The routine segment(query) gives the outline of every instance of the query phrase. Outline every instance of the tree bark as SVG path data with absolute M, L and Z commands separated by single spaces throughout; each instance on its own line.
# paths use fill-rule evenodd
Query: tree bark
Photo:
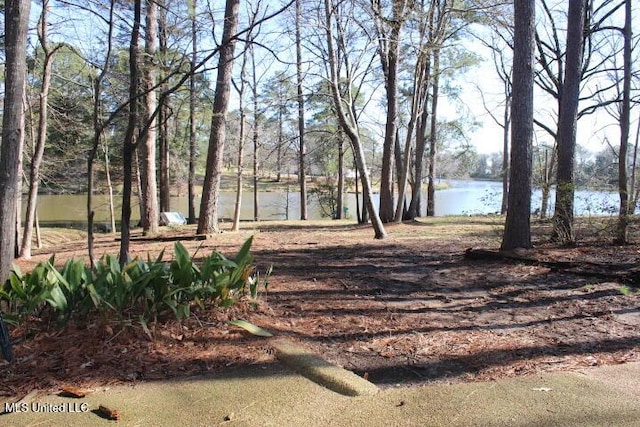
M 426 135 L 426 130 L 429 119 L 429 115 L 424 111 L 420 118 L 416 131 L 416 140 L 414 174 L 414 184 L 412 190 L 411 202 L 408 209 L 407 218 L 412 220 L 420 216 L 422 212 L 422 185 L 424 170 L 423 166 L 427 140 Z
M 547 218 L 549 207 L 550 192 L 552 187 L 552 181 L 553 173 L 555 170 L 555 166 L 557 155 L 557 143 L 554 142 L 554 146 L 551 149 L 551 159 L 548 158 L 548 154 L 547 147 L 545 147 L 545 163 L 543 167 L 543 172 L 544 174 L 541 187 L 541 207 L 540 218 Z
M 158 104 L 155 87 L 157 78 L 157 72 L 154 63 L 156 58 L 157 40 L 158 7 L 155 0 L 146 0 L 146 15 L 145 48 L 143 75 L 143 83 L 145 92 L 144 99 L 144 122 L 145 130 L 139 143 L 141 186 L 142 191 L 141 198 L 141 222 L 144 232 L 154 233 L 158 231 L 159 219 L 156 169 L 156 151 L 157 121 L 154 114 Z
M 374 235 L 376 239 L 384 239 L 387 235 L 380 217 L 373 204 L 372 197 L 372 193 L 369 172 L 366 164 L 364 150 L 358 132 L 356 119 L 352 114 L 351 109 L 345 109 L 340 90 L 340 85 L 337 67 L 337 56 L 335 51 L 332 26 L 333 22 L 333 6 L 330 0 L 324 0 L 326 22 L 325 28 L 327 40 L 328 62 L 330 77 L 331 92 L 339 123 L 341 127 L 351 142 L 357 167 L 361 174 L 361 179 L 363 190 L 364 202 L 374 230 Z
M 241 208 L 242 206 L 244 159 L 244 149 L 246 134 L 246 112 L 244 104 L 244 96 L 246 85 L 246 69 L 247 57 L 249 49 L 246 43 L 243 51 L 240 78 L 240 86 L 234 84 L 238 94 L 239 104 L 240 124 L 237 160 L 236 193 L 234 208 L 234 213 L 232 231 L 239 231 L 240 227 Z
M 614 243 L 621 245 L 627 244 L 629 240 L 629 182 L 627 174 L 627 154 L 629 150 L 629 136 L 631 113 L 631 50 L 632 46 L 631 15 L 631 0 L 625 0 L 624 45 L 623 52 L 622 104 L 620 110 L 620 148 L 618 152 L 618 193 L 620 196 L 620 205 Z
M 110 233 L 116 233 L 115 212 L 114 203 L 113 188 L 111 176 L 110 160 L 109 147 L 105 142 L 104 147 L 105 174 L 107 183 L 108 195 L 109 214 L 110 222 Z
M 635 141 L 633 149 L 633 157 L 631 170 L 631 174 L 629 186 L 629 194 L 630 198 L 628 211 L 630 215 L 636 214 L 635 213 L 638 201 L 638 193 L 639 189 L 637 185 L 637 178 L 638 146 L 640 142 L 640 118 L 637 122 Z
M 338 134 L 338 169 L 337 190 L 336 211 L 335 219 L 343 219 L 346 215 L 344 207 L 344 194 L 345 190 L 344 169 L 344 143 L 341 131 Z
M 569 0 L 566 51 L 566 63 L 558 126 L 558 160 L 556 198 L 554 221 L 554 236 L 564 244 L 575 244 L 575 233 L 573 225 L 574 217 L 574 195 L 575 191 L 574 174 L 574 165 L 576 138 L 576 130 L 580 85 L 582 78 L 582 65 L 584 18 L 586 0 Z
M 226 117 L 230 93 L 230 85 L 233 66 L 235 46 L 236 42 L 234 37 L 238 26 L 239 0 L 226 0 L 225 17 L 221 48 L 219 54 L 219 61 L 211 124 L 211 130 L 207 160 L 207 164 L 197 234 L 209 234 L 218 231 L 219 190 L 223 164 L 223 156 L 226 133 Z
M 258 185 L 259 159 L 259 150 L 260 146 L 259 141 L 259 137 L 260 115 L 258 109 L 257 70 L 256 72 L 255 55 L 253 47 L 251 45 L 252 77 L 252 83 L 253 119 L 253 130 L 252 134 L 253 150 L 253 189 L 254 221 L 258 221 L 260 217 L 259 214 L 259 189 Z
M 511 97 L 509 94 L 506 99 L 504 110 L 503 118 L 504 122 L 503 133 L 502 173 L 502 189 L 501 212 L 502 216 L 506 214 L 508 207 L 509 169 L 510 171 L 509 162 L 509 146 L 510 108 Z
M 89 262 L 92 267 L 95 266 L 94 252 L 93 247 L 94 219 L 93 200 L 94 178 L 93 168 L 96 155 L 103 136 L 104 126 L 101 119 L 102 110 L 101 103 L 102 83 L 108 72 L 111 61 L 111 57 L 114 26 L 113 23 L 115 0 L 109 1 L 109 13 L 107 43 L 105 58 L 101 72 L 92 83 L 93 97 L 92 123 L 93 125 L 92 146 L 87 157 L 87 222 L 88 226 L 87 235 L 87 242 Z M 110 192 L 111 190 L 108 162 L 108 144 L 105 142 L 105 161 Z M 112 232 L 115 232 L 115 221 L 113 209 L 113 199 L 111 191 L 110 193 L 110 208 L 112 224 Z
M 511 139 L 512 143 L 510 181 L 507 213 L 505 227 L 501 246 L 501 250 L 511 250 L 517 248 L 531 248 L 530 213 L 531 209 L 531 190 L 533 123 L 534 36 L 535 32 L 535 0 L 515 0 L 514 5 L 515 28 L 514 41 L 513 74 L 513 98 L 511 114 Z
M 160 98 L 161 105 L 159 106 L 158 125 L 159 169 L 160 167 L 159 180 L 159 206 L 160 212 L 167 212 L 171 210 L 171 204 L 170 199 L 171 195 L 170 184 L 170 179 L 171 175 L 169 170 L 170 164 L 169 139 L 168 121 L 170 114 L 169 97 L 165 96 Z M 164 0 L 159 0 L 158 5 L 158 18 L 159 50 L 161 58 L 166 58 L 168 53 L 167 38 L 167 30 L 166 9 Z M 164 71 L 161 76 L 160 92 L 165 94 L 168 90 L 168 85 Z
M 402 157 L 398 164 L 400 166 L 398 174 L 398 199 L 396 205 L 394 217 L 394 222 L 399 223 L 403 221 L 406 202 L 406 187 L 408 180 L 408 176 L 410 164 L 410 160 L 412 149 L 413 132 L 415 120 L 413 115 L 413 113 L 408 125 L 404 152 Z
M 49 49 L 48 40 L 48 14 L 50 10 L 49 1 L 44 0 L 40 17 L 38 24 L 38 38 L 44 54 L 43 72 L 41 88 L 39 96 L 39 104 L 40 112 L 38 126 L 38 132 L 36 145 L 32 159 L 29 174 L 29 188 L 23 236 L 20 251 L 20 257 L 27 259 L 31 258 L 31 253 L 33 230 L 36 214 L 38 193 L 40 177 L 40 168 L 44 153 L 47 136 L 48 114 L 48 96 L 51 79 L 51 69 L 56 49 Z
M 415 121 L 415 142 L 413 184 L 410 202 L 405 219 L 412 220 L 421 215 L 422 192 L 422 184 L 424 172 L 423 163 L 426 146 L 426 131 L 429 116 L 427 106 L 431 81 L 431 71 L 432 63 L 430 50 L 420 49 L 420 56 L 415 69 L 413 98 L 416 105 L 412 111 L 412 117 Z M 419 26 L 421 44 L 437 45 L 435 18 L 436 4 L 432 2 L 426 12 L 426 20 Z
M 435 184 L 436 176 L 437 154 L 437 110 L 439 94 L 439 78 L 440 68 L 439 64 L 440 52 L 439 48 L 433 52 L 433 90 L 431 104 L 431 123 L 429 139 L 429 161 L 428 176 L 427 199 L 427 216 L 435 216 Z
M 359 181 L 359 175 L 357 167 L 355 161 L 355 154 L 353 154 L 354 176 L 355 195 L 356 207 L 356 214 L 357 220 L 359 224 L 364 224 L 364 220 L 362 212 L 360 200 Z
M 20 178 L 18 167 L 24 135 L 24 116 L 23 101 L 26 76 L 26 49 L 30 0 L 6 0 L 5 5 L 5 88 L 2 126 L 2 143 L 0 147 L 0 211 L 0 277 L 0 285 L 5 283 L 9 276 L 16 249 L 17 225 L 16 227 L 18 191 Z
M 304 110 L 305 106 L 303 93 L 302 58 L 301 33 L 300 29 L 301 23 L 301 0 L 296 0 L 296 17 L 295 21 L 296 27 L 296 83 L 298 111 L 298 131 L 299 141 L 298 176 L 300 192 L 300 220 L 308 220 L 307 205 L 306 167 L 305 125 L 304 118 Z
M 240 227 L 243 187 L 242 189 L 243 175 L 243 163 L 246 121 L 245 112 L 241 101 L 240 114 L 240 120 L 239 143 L 237 158 L 236 192 L 234 207 L 234 213 L 232 231 L 239 231 Z
M 415 181 L 420 168 L 420 181 L 421 179 L 421 165 L 418 169 L 418 161 L 422 164 L 425 146 L 423 137 L 422 143 L 418 145 L 418 135 L 423 128 L 424 123 L 421 121 L 427 116 L 425 111 L 426 95 L 428 92 L 428 83 L 430 80 L 430 54 L 422 54 L 416 64 L 413 77 L 413 93 L 411 97 L 411 111 L 409 121 L 407 125 L 404 158 L 401 163 L 401 170 L 398 177 L 398 201 L 397 201 L 394 221 L 400 223 L 403 219 L 412 220 L 419 216 L 420 212 L 419 193 L 421 190 L 421 183 Z M 414 137 L 416 142 L 415 157 L 416 164 L 414 168 L 415 172 L 413 186 L 411 190 L 412 196 L 409 206 L 404 213 L 406 198 L 405 193 L 410 171 L 410 161 Z M 414 200 L 414 190 L 416 190 L 415 194 L 416 198 Z M 421 150 L 420 154 L 417 150 Z
M 129 86 L 129 101 L 128 122 L 122 148 L 123 166 L 123 187 L 121 217 L 121 235 L 119 255 L 119 261 L 122 266 L 129 260 L 130 226 L 131 212 L 131 204 L 133 173 L 133 154 L 135 149 L 137 124 L 139 115 L 137 97 L 139 70 L 139 39 L 141 20 L 141 4 L 142 0 L 134 0 L 134 15 L 129 50 L 129 73 L 130 77 Z
M 379 53 L 385 82 L 386 100 L 387 109 L 381 173 L 379 213 L 382 223 L 392 222 L 394 218 L 393 163 L 393 155 L 396 143 L 398 108 L 397 80 L 399 60 L 400 36 L 404 20 L 404 11 L 406 4 L 406 0 L 392 0 L 392 16 L 389 20 L 382 16 L 382 9 L 379 0 L 371 0 L 378 34 Z
M 283 111 L 284 103 L 284 96 L 282 93 L 278 93 L 279 103 L 277 110 L 277 125 L 278 125 L 276 154 L 276 182 L 281 182 L 282 176 L 282 170 L 283 166 L 282 161 L 282 148 L 284 144 L 284 130 L 283 119 L 284 115 Z
M 188 224 L 196 224 L 196 215 L 195 210 L 196 200 L 196 172 L 197 146 L 196 104 L 195 73 L 197 62 L 197 41 L 196 10 L 197 0 L 193 0 L 191 18 L 191 36 L 192 40 L 191 65 L 191 74 L 189 78 L 189 163 L 188 186 Z
M 623 60 L 623 96 L 621 108 L 620 123 L 620 144 L 618 160 L 618 188 L 620 200 L 619 212 L 614 243 L 619 244 L 628 244 L 628 226 L 630 210 L 630 199 L 628 178 L 627 173 L 627 158 L 630 130 L 631 90 L 632 68 L 632 30 L 631 26 L 632 20 L 631 0 L 625 0 L 625 14 Z

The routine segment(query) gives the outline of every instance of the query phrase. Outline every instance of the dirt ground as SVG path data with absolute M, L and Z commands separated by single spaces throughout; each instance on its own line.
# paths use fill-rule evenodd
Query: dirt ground
M 272 331 L 277 337 L 286 336 L 383 387 L 440 382 L 480 381 L 557 370 L 574 370 L 585 366 L 640 361 L 640 295 L 632 282 L 623 283 L 622 276 L 640 265 L 639 245 L 612 246 L 607 233 L 611 223 L 585 221 L 579 232 L 580 245 L 564 249 L 548 242 L 549 224 L 539 223 L 534 228 L 535 249 L 518 254 L 541 262 L 465 258 L 466 248 L 496 249 L 500 242 L 502 220 L 494 217 L 431 218 L 388 227 L 389 238 L 375 241 L 371 227 L 340 221 L 246 223 L 240 233 L 224 232 L 203 241 L 193 240 L 194 228 L 165 229 L 159 239 L 133 239 L 132 255 L 152 256 L 164 248 L 171 254 L 172 240 L 180 240 L 193 253 L 203 254 L 214 249 L 232 257 L 245 239 L 254 234 L 253 255 L 260 272 L 273 264 L 273 273 L 257 307 L 242 303 L 228 311 L 198 312 L 188 321 L 151 325 L 153 340 L 146 336 L 135 320 L 123 326 L 117 322 L 80 324 L 73 322 L 62 329 L 34 321 L 11 330 L 17 362 L 0 362 L 0 395 L 15 396 L 34 390 L 54 391 L 67 384 L 87 389 L 117 383 L 203 374 L 235 365 L 270 363 L 273 359 L 268 339 L 256 337 L 225 322 L 240 317 Z M 24 270 L 55 253 L 58 264 L 70 257 L 86 257 L 85 242 L 76 240 L 47 247 L 29 261 L 17 262 Z M 117 253 L 118 243 L 111 235 L 98 235 L 95 254 Z M 580 267 L 583 263 L 592 270 L 608 274 L 586 274 Z

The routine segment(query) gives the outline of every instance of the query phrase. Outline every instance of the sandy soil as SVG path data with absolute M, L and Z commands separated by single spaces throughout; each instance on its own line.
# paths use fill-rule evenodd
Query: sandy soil
M 375 241 L 370 227 L 332 221 L 250 223 L 239 233 L 225 232 L 203 241 L 194 241 L 192 228 L 164 229 L 159 239 L 133 239 L 132 254 L 146 257 L 165 249 L 170 253 L 173 240 L 180 240 L 192 252 L 202 254 L 214 249 L 232 257 L 245 239 L 254 234 L 253 254 L 259 271 L 273 265 L 273 273 L 257 307 L 242 303 L 228 311 L 198 312 L 183 324 L 172 320 L 151 326 L 153 340 L 146 336 L 135 320 L 124 326 L 116 321 L 81 324 L 73 321 L 63 329 L 34 320 L 11 331 L 18 361 L 10 365 L 0 361 L 0 395 L 18 395 L 34 390 L 55 390 L 67 384 L 88 388 L 107 384 L 201 374 L 234 365 L 267 363 L 273 359 L 268 339 L 255 337 L 225 322 L 234 318 L 244 318 L 273 332 L 277 336 L 287 336 L 382 387 L 433 382 L 477 381 L 556 370 L 571 370 L 590 365 L 625 363 L 640 360 L 640 293 L 604 266 L 618 266 L 621 274 L 639 264 L 639 245 L 609 246 L 608 223 L 585 222 L 579 232 L 581 245 L 564 249 L 548 242 L 549 224 L 535 225 L 535 249 L 520 254 L 541 263 L 506 260 L 472 260 L 464 257 L 466 248 L 498 248 L 501 238 L 501 219 L 488 217 L 427 219 L 388 227 L 389 239 Z M 48 246 L 31 260 L 17 262 L 24 270 L 55 253 L 59 263 L 70 257 L 86 257 L 83 240 Z M 100 235 L 96 241 L 96 254 L 117 253 L 118 243 L 113 236 Z M 608 274 L 583 274 L 583 269 L 554 268 L 554 263 L 585 264 Z M 621 292 L 623 284 L 631 287 L 633 293 L 625 295 Z

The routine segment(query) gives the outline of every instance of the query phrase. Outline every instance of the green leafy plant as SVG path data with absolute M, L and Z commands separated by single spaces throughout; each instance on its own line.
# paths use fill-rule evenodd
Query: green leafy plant
M 636 293 L 640 293 L 640 289 L 637 288 L 635 289 L 632 287 L 625 285 L 624 285 L 620 287 L 620 293 L 626 296 L 630 296 L 636 294 Z
M 47 261 L 40 263 L 29 274 L 23 274 L 15 265 L 9 279 L 8 284 L 0 293 L 0 299 L 7 302 L 14 315 L 19 318 L 31 315 L 48 307 L 57 316 L 58 320 L 64 322 L 75 313 L 86 314 L 88 307 L 85 303 L 87 296 L 87 284 L 92 280 L 92 273 L 84 264 L 82 260 L 74 259 L 68 260 L 59 272 L 54 266 L 54 256 Z
M 322 217 L 336 218 L 337 202 L 337 186 L 328 182 L 326 183 L 318 183 L 316 187 L 309 190 L 308 195 L 308 199 L 316 199 L 320 208 Z
M 172 314 L 179 319 L 189 318 L 193 304 L 203 309 L 217 306 L 230 307 L 248 291 L 252 298 L 257 298 L 260 277 L 255 269 L 250 251 L 253 238 L 248 238 L 233 260 L 215 251 L 204 258 L 199 266 L 180 242 L 174 244 L 174 259 L 169 264 L 163 261 L 164 251 L 154 260 L 135 259 L 122 266 L 114 255 L 105 255 L 91 271 L 82 260 L 68 260 L 60 270 L 54 269 L 54 258 L 39 264 L 31 272 L 24 274 L 15 266 L 7 286 L 0 290 L 0 301 L 5 301 L 16 319 L 22 319 L 37 312 L 48 311 L 64 322 L 72 316 L 85 317 L 99 315 L 106 318 L 116 316 L 121 322 L 137 317 L 146 332 L 150 333 L 146 325 L 148 320 L 157 321 L 160 316 Z M 271 269 L 269 269 L 262 281 L 265 290 Z

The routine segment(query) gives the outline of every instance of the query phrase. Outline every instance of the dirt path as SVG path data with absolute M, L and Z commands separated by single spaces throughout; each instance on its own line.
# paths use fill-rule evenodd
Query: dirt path
M 254 234 L 254 258 L 260 269 L 275 266 L 268 290 L 257 310 L 240 305 L 227 313 L 202 313 L 181 325 L 174 322 L 155 328 L 155 341 L 148 340 L 136 325 L 124 329 L 92 325 L 71 325 L 63 330 L 41 331 L 16 346 L 18 362 L 11 366 L 0 364 L 0 394 L 15 394 L 30 388 L 57 388 L 63 383 L 90 385 L 196 374 L 240 364 L 266 363 L 272 359 L 267 340 L 252 337 L 224 322 L 239 316 L 277 333 L 295 339 L 326 357 L 382 386 L 436 382 L 475 381 L 554 370 L 569 370 L 588 365 L 621 363 L 640 360 L 640 294 L 622 295 L 620 283 L 552 270 L 548 267 L 511 262 L 464 259 L 464 251 L 470 247 L 496 248 L 499 244 L 499 220 L 488 218 L 426 220 L 389 227 L 389 239 L 374 241 L 371 229 L 344 222 L 265 223 L 240 233 L 224 233 L 202 242 L 183 241 L 192 252 L 215 248 L 231 256 L 248 236 Z M 638 245 L 619 247 L 597 245 L 563 249 L 545 243 L 539 236 L 533 255 L 542 259 L 637 264 L 640 257 Z M 133 242 L 134 253 L 145 255 L 172 246 L 168 242 Z M 117 252 L 117 244 L 112 238 L 100 237 L 96 253 Z M 58 262 L 80 253 L 71 245 L 55 248 Z M 584 241 L 601 242 L 602 235 L 583 235 Z M 190 236 L 191 230 L 171 231 L 176 238 Z M 535 229 L 543 237 L 546 232 L 543 224 Z M 46 252 L 32 262 L 48 256 Z M 25 331 L 15 330 L 15 337 Z

